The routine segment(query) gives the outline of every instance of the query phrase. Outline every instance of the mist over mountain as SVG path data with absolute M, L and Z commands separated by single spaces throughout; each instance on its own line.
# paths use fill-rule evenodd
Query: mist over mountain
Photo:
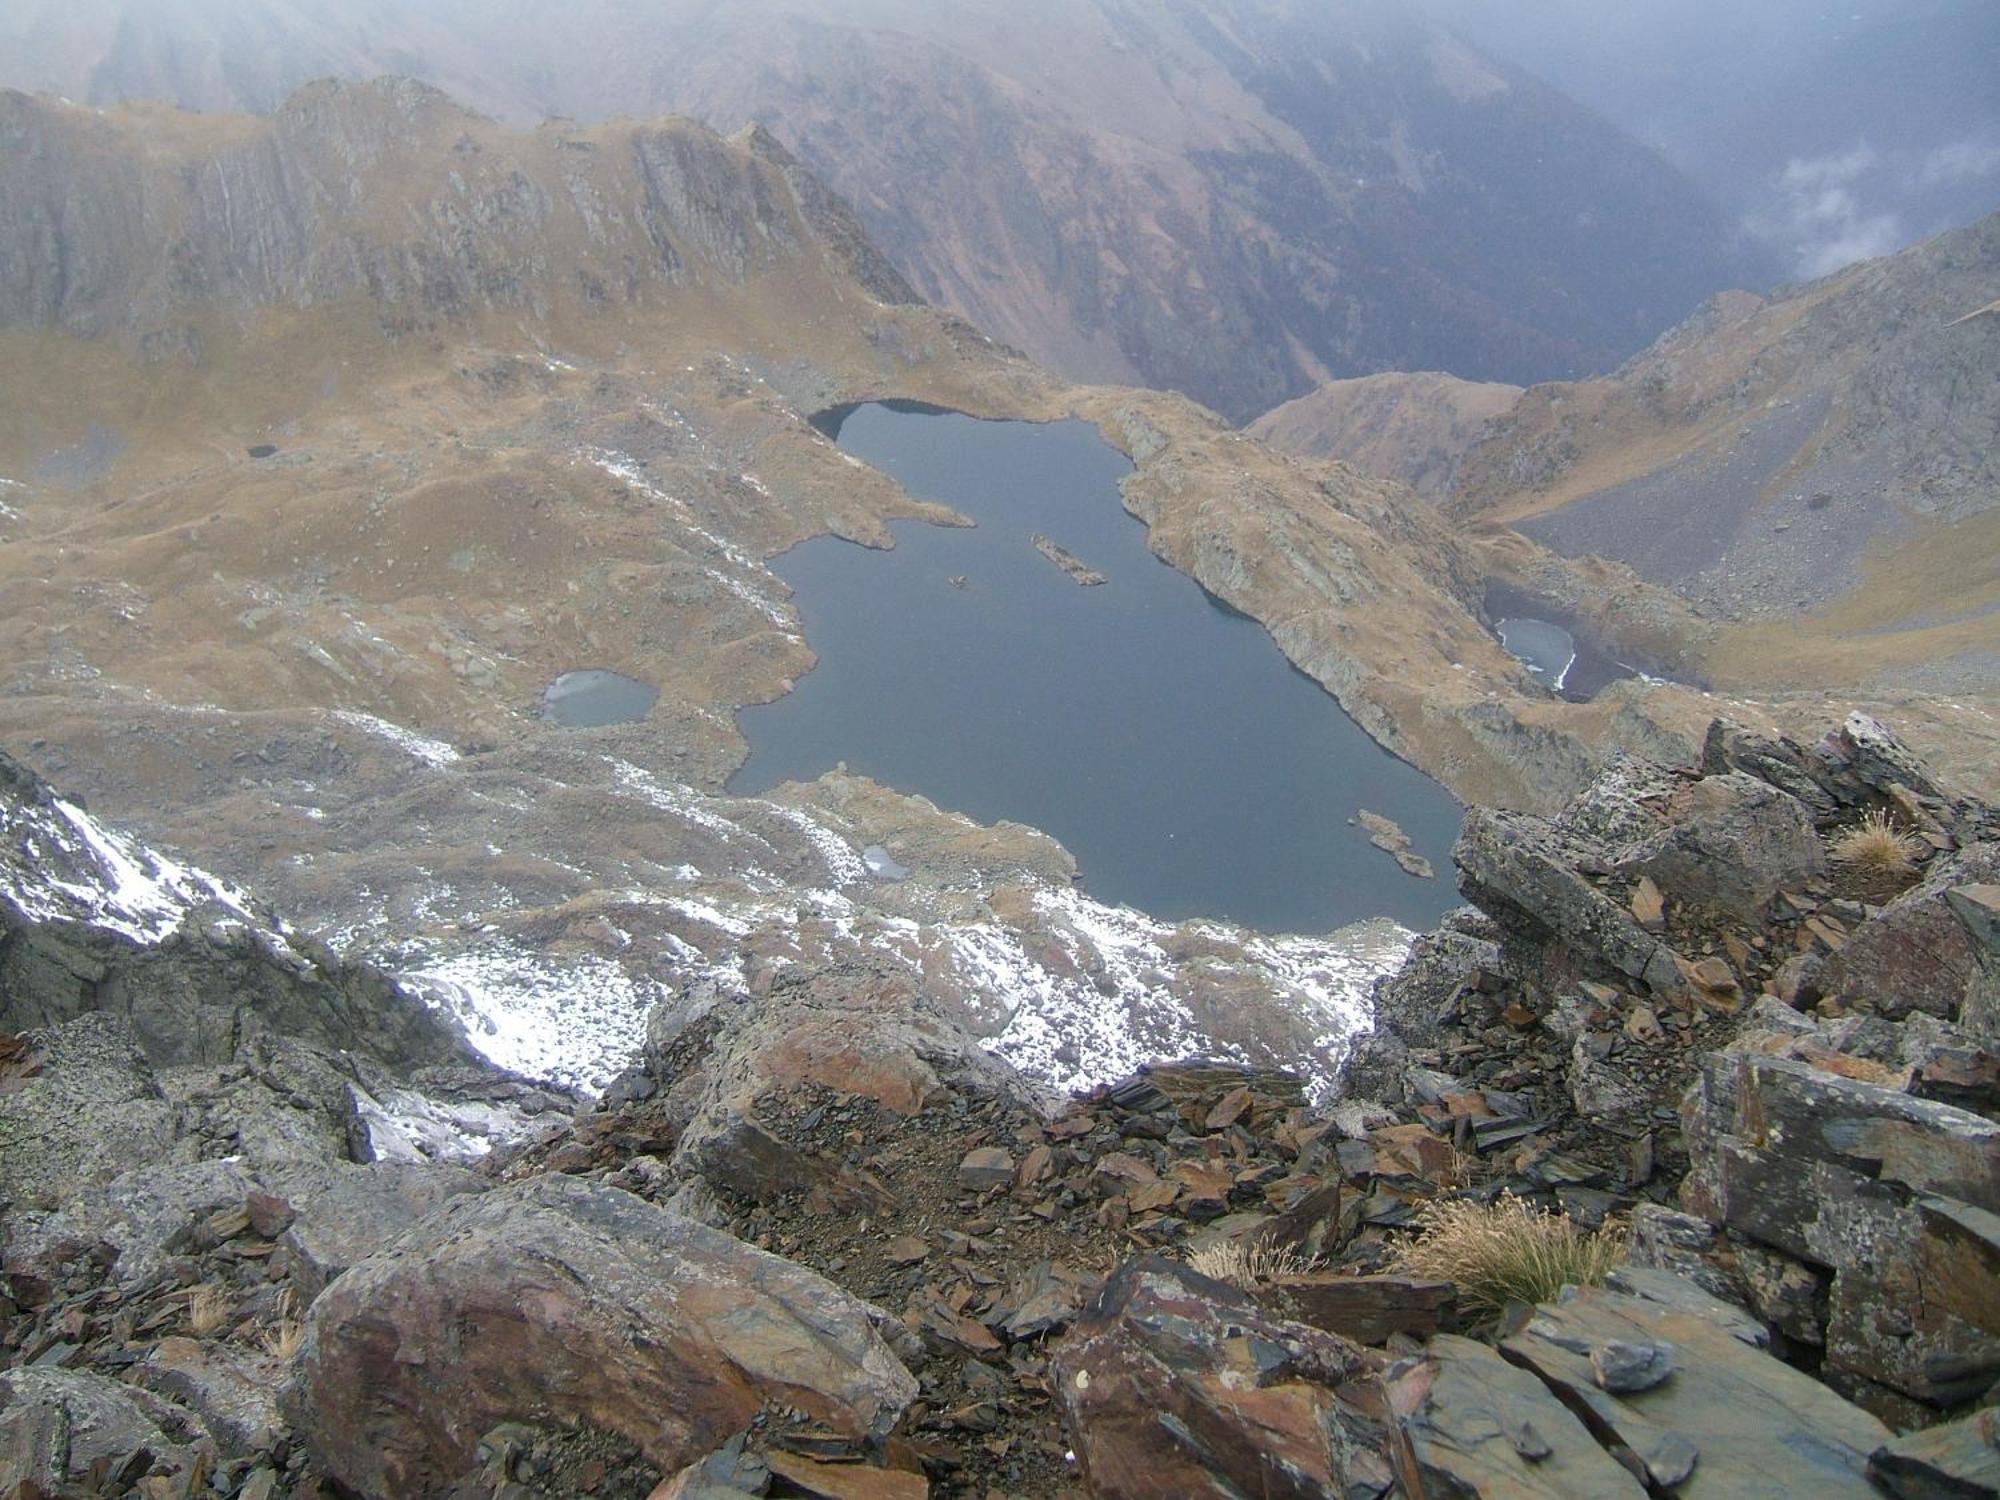
M 2000 207 L 2000 9 L 1987 0 L 1762 0 L 1750 6 L 1719 0 L 1642 0 L 1608 7 L 1590 0 L 1422 0 L 1429 10 L 1481 46 L 1548 79 L 1662 151 L 1733 213 L 1799 277 L 1821 276 L 1864 257 L 1886 254 Z
M 1555 89 L 1455 39 L 1402 0 L 1200 0 L 921 4 L 914 0 L 588 0 L 558 8 L 496 0 L 79 0 L 25 0 L 0 19 L 0 82 L 97 103 L 156 98 L 204 109 L 272 110 L 299 84 L 322 75 L 414 75 L 506 120 L 690 113 L 725 131 L 760 121 L 856 207 L 872 238 L 922 294 L 1069 376 L 1181 389 L 1242 420 L 1331 378 L 1408 367 L 1524 383 L 1609 368 L 1722 287 L 1765 284 L 1778 269 L 1667 162 Z

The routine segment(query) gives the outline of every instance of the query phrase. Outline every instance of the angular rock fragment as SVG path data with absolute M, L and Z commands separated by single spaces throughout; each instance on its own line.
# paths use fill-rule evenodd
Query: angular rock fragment
M 1340 1469 L 1330 1437 L 1335 1385 L 1361 1366 L 1357 1348 L 1324 1332 L 1266 1317 L 1245 1295 L 1160 1258 L 1123 1265 L 1065 1340 L 1051 1366 L 1064 1416 L 1085 1480 L 1100 1500 L 1153 1500 L 1168 1495 L 1194 1500 L 1229 1500 L 1248 1494 L 1278 1500 L 1312 1500 L 1340 1490 Z
M 1590 1348 L 1589 1359 L 1592 1375 L 1602 1389 L 1615 1394 L 1627 1394 L 1649 1390 L 1662 1383 L 1673 1371 L 1673 1350 L 1667 1345 L 1613 1340 Z
M 2000 1211 L 2000 1125 L 1953 1107 L 1781 1058 L 1745 1052 L 1707 1058 L 1682 1111 L 1692 1164 L 1682 1192 L 1689 1207 L 1741 1236 L 1830 1273 L 1825 1344 L 1827 1365 L 1934 1404 L 1947 1405 L 1981 1392 L 2000 1375 L 2000 1322 L 1987 1275 L 1971 1273 L 2000 1259 L 2000 1245 L 1988 1227 Z
M 1886 1492 L 1900 1500 L 1991 1500 L 2000 1494 L 2000 1412 L 1989 1408 L 1968 1418 L 1902 1436 L 1880 1447 L 1870 1458 L 1868 1473 Z
M 180 1473 L 192 1460 L 191 1445 L 207 1436 L 187 1414 L 153 1396 L 99 1375 L 36 1367 L 0 1373 L 0 1492 L 10 1496 L 75 1494 L 98 1473 L 123 1490 L 147 1475 Z
M 439 1495 L 474 1463 L 477 1436 L 506 1421 L 554 1422 L 612 1433 L 636 1445 L 653 1465 L 670 1473 L 703 1456 L 762 1413 L 781 1411 L 832 1436 L 859 1443 L 883 1438 L 916 1392 L 916 1384 L 873 1331 L 866 1306 L 809 1272 L 617 1190 L 567 1177 L 545 1176 L 479 1196 L 457 1198 L 384 1251 L 346 1272 L 312 1307 L 302 1362 L 302 1431 L 329 1476 L 358 1495 L 385 1499 Z
M 969 1152 L 962 1161 L 958 1170 L 958 1184 L 969 1191 L 984 1192 L 1006 1187 L 1012 1183 L 1015 1173 L 1015 1163 L 1004 1149 L 997 1147 L 982 1147 Z

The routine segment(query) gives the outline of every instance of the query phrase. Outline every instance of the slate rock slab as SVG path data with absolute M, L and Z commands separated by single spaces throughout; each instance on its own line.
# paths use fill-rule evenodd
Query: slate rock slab
M 1651 1482 L 1685 1500 L 1771 1500 L 1806 1494 L 1822 1497 L 1875 1497 L 1877 1493 L 1866 1477 L 1867 1456 L 1889 1439 L 1888 1428 L 1820 1383 L 1746 1342 L 1720 1320 L 1612 1290 L 1588 1288 L 1565 1301 L 1538 1307 L 1521 1328 L 1500 1344 L 1506 1359 L 1535 1374 L 1596 1427 L 1632 1451 Z M 1614 1393 L 1600 1386 L 1592 1355 L 1619 1344 L 1674 1349 L 1675 1374 L 1646 1390 Z
M 1509 1364 L 1487 1344 L 1445 1334 L 1433 1340 L 1426 1351 L 1432 1370 L 1428 1394 L 1408 1418 L 1407 1429 L 1420 1469 L 1439 1494 L 1476 1496 L 1493 1500 L 1565 1500 L 1586 1495 L 1596 1500 L 1636 1500 L 1647 1492 L 1532 1373 Z
M 1963 1420 L 1915 1432 L 1884 1445 L 1870 1457 L 1869 1472 L 1879 1485 L 1900 1500 L 1991 1500 L 2000 1494 L 2000 1411 L 1988 1409 Z

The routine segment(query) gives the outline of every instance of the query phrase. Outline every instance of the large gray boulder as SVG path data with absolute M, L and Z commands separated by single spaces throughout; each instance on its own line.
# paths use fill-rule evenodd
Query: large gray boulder
M 1829 1378 L 1863 1380 L 1937 1407 L 1981 1395 L 2000 1373 L 2000 1125 L 1969 1111 L 1790 1059 L 1746 1050 L 1707 1056 L 1682 1110 L 1691 1167 L 1681 1193 L 1689 1210 L 1814 1272 L 1828 1274 L 1822 1341 Z
M 290 1258 L 291 1274 L 302 1298 L 308 1302 L 356 1263 L 385 1248 L 408 1229 L 455 1197 L 486 1192 L 492 1181 L 466 1168 L 442 1164 L 375 1163 L 342 1168 L 321 1191 L 306 1199 L 282 1239 Z
M 916 1383 L 874 1331 L 869 1308 L 815 1274 L 618 1190 L 568 1176 L 543 1176 L 480 1196 L 456 1198 L 387 1249 L 343 1274 L 312 1305 L 301 1363 L 301 1427 L 315 1456 L 340 1487 L 371 1500 L 407 1500 L 443 1494 L 473 1466 L 480 1436 L 508 1422 L 595 1429 L 629 1441 L 668 1474 L 698 1460 L 762 1414 L 862 1446 L 885 1437 L 916 1393 Z
M 1544 819 L 1476 807 L 1468 812 L 1452 854 L 1468 894 L 1505 925 L 1525 920 L 1567 950 L 1580 967 L 1614 973 L 1665 994 L 1684 988 L 1681 966 L 1671 948 L 1645 931 L 1627 909 L 1600 892 L 1578 871 L 1575 851 Z
M 1825 872 L 1825 855 L 1808 808 L 1791 795 L 1747 774 L 1731 773 L 1698 779 L 1677 790 L 1661 810 L 1669 825 L 1664 831 L 1623 852 L 1618 861 L 1620 872 L 1650 877 L 1669 900 L 1703 908 L 1750 925 L 1759 922 L 1773 897 L 1783 890 L 1798 890 Z

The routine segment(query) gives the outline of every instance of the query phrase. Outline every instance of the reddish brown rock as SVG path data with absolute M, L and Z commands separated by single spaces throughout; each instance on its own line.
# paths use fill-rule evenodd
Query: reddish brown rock
M 1196 1275 L 1180 1263 L 1150 1259 L 1123 1265 L 1065 1340 L 1051 1366 L 1067 1428 L 1086 1482 L 1100 1500 L 1231 1500 L 1251 1494 L 1265 1500 L 1310 1500 L 1341 1491 L 1341 1472 L 1330 1435 L 1335 1403 L 1331 1388 L 1361 1368 L 1364 1359 L 1355 1346 L 1320 1331 L 1268 1317 L 1241 1293 Z
M 673 1474 L 764 1413 L 783 1412 L 857 1444 L 885 1436 L 917 1388 L 873 1330 L 867 1307 L 812 1273 L 614 1189 L 568 1177 L 546 1176 L 452 1203 L 329 1287 L 312 1307 L 301 1365 L 303 1433 L 328 1476 L 357 1495 L 385 1500 L 439 1495 L 474 1465 L 478 1436 L 510 1420 L 596 1429 L 635 1443 L 654 1466 Z
M 1352 1276 L 1313 1274 L 1281 1277 L 1258 1289 L 1258 1301 L 1274 1314 L 1365 1344 L 1381 1344 L 1398 1333 L 1421 1339 L 1435 1335 L 1453 1307 L 1456 1292 L 1451 1283 L 1394 1276 Z

